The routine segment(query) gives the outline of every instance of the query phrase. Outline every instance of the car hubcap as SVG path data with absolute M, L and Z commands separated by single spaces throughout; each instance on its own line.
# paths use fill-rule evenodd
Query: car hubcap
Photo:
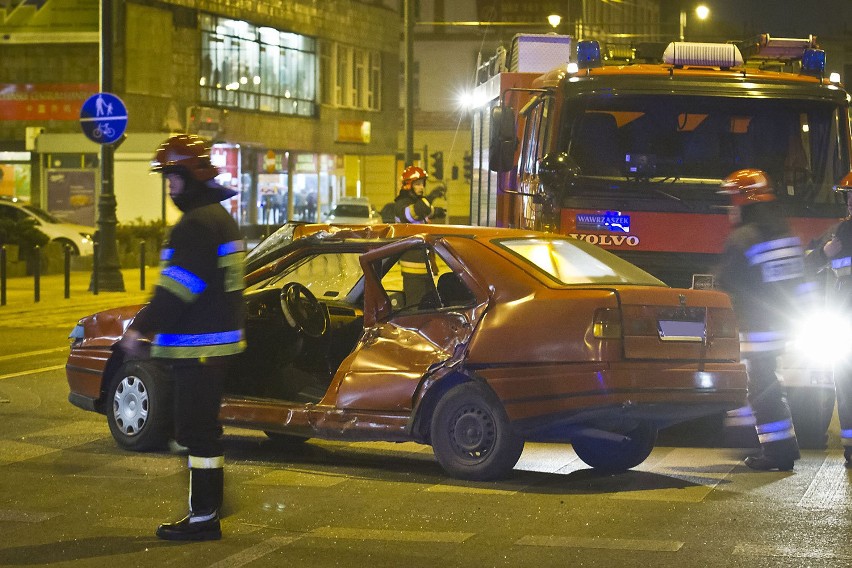
M 494 422 L 490 414 L 483 409 L 475 406 L 465 406 L 458 411 L 452 423 L 451 440 L 459 455 L 471 460 L 478 461 L 487 457 L 494 446 L 496 438 Z
M 141 431 L 147 421 L 149 402 L 148 392 L 144 384 L 138 377 L 128 376 L 123 379 L 116 389 L 113 404 L 113 411 L 116 424 L 123 434 L 130 436 L 137 434 Z

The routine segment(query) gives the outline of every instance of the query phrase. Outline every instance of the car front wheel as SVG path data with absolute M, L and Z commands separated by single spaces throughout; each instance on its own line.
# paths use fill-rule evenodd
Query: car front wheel
M 165 448 L 172 430 L 171 387 L 168 376 L 157 364 L 151 361 L 128 361 L 121 366 L 116 374 L 109 390 L 106 412 L 109 426 L 112 435 L 120 447 L 134 451 L 145 451 Z
M 456 478 L 475 480 L 489 480 L 505 477 L 518 461 L 524 446 L 524 439 L 515 434 L 501 404 L 487 388 L 476 383 L 464 383 L 449 390 L 436 405 L 431 425 L 431 441 L 436 458 L 445 471 Z
M 625 433 L 623 441 L 593 436 L 575 436 L 571 441 L 574 450 L 580 459 L 593 468 L 608 472 L 618 472 L 627 470 L 640 464 L 649 456 L 655 445 L 657 434 L 657 430 L 652 424 L 643 422 L 633 429 Z

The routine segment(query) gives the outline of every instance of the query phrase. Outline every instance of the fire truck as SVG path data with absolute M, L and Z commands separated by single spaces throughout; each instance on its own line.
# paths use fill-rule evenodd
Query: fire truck
M 483 225 L 512 226 L 563 233 L 606 248 L 676 287 L 706 286 L 730 228 L 727 214 L 728 196 L 718 193 L 721 180 L 740 169 L 760 169 L 770 177 L 793 229 L 805 244 L 814 242 L 845 214 L 845 204 L 832 188 L 850 171 L 849 97 L 836 74 L 825 75 L 825 55 L 814 38 L 775 38 L 766 34 L 742 43 L 693 43 L 647 44 L 627 49 L 610 48 L 592 40 L 562 42 L 571 45 L 564 63 L 547 71 L 523 69 L 523 42 L 514 42 L 511 54 L 480 68 L 495 71 L 481 77 L 474 96 L 479 104 L 472 117 L 471 223 Z M 799 397 L 815 424 L 796 423 L 802 439 L 807 431 L 823 443 L 835 400 L 830 374 L 803 364 L 792 374 L 808 396 Z M 823 408 L 814 419 L 814 403 Z M 788 391 L 797 387 L 788 377 Z M 512 60 L 511 71 L 501 61 Z

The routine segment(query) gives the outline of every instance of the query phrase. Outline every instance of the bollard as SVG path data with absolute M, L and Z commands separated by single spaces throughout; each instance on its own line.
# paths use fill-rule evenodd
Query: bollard
M 34 302 L 36 303 L 40 302 L 40 246 L 36 245 L 33 250 L 34 264 L 33 268 L 34 282 Z
M 99 243 L 96 239 L 93 244 L 93 269 L 91 287 L 93 295 L 98 295 L 99 289 Z
M 7 255 L 5 244 L 4 246 L 0 246 L 0 306 L 6 306 L 6 283 L 7 275 L 6 271 L 7 267 L 6 261 Z
M 70 246 L 66 244 L 64 247 L 64 296 L 65 300 L 70 298 L 70 278 L 71 256 L 71 250 Z
M 145 241 L 141 240 L 139 245 L 140 251 L 139 250 L 140 262 L 140 290 L 145 290 L 145 279 L 146 257 Z

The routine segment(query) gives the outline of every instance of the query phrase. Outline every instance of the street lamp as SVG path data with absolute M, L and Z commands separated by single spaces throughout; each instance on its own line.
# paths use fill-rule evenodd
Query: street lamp
M 555 29 L 560 25 L 562 17 L 560 15 L 556 14 L 550 14 L 552 15 L 548 15 L 547 20 L 550 25 Z
M 685 42 L 685 29 L 687 25 L 687 13 L 685 10 L 681 10 L 679 16 L 679 42 Z M 702 4 L 697 6 L 695 9 L 695 16 L 700 20 L 705 20 L 709 17 L 710 11 L 708 7 Z

